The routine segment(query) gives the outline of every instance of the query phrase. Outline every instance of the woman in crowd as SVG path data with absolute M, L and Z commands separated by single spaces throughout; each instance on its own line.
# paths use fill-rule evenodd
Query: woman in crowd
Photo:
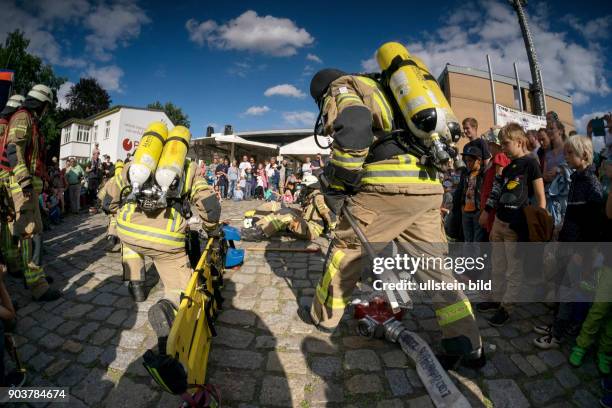
M 537 153 L 540 165 L 541 171 L 544 171 L 546 153 L 552 148 L 551 143 L 546 128 L 539 128 L 537 135 L 540 146 Z
M 229 183 L 228 191 L 227 195 L 229 199 L 233 197 L 233 193 L 237 184 L 239 180 L 239 170 L 237 166 L 237 161 L 233 160 L 227 171 Z

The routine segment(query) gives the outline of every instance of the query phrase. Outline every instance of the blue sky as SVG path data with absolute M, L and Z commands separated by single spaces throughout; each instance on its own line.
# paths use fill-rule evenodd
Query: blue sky
M 511 74 L 513 61 L 518 61 L 522 79 L 529 78 L 526 54 L 514 12 L 507 1 L 437 1 L 436 6 L 411 8 L 408 1 L 386 6 L 390 16 L 382 15 L 365 2 L 239 2 L 158 1 L 58 0 L 27 2 L 0 0 L 0 7 L 7 16 L 0 31 L 0 41 L 4 40 L 7 32 L 20 27 L 32 41 L 29 50 L 52 64 L 57 72 L 75 83 L 81 76 L 95 76 L 110 93 L 114 104 L 143 106 L 152 101 L 173 101 L 190 116 L 193 134 L 200 135 L 209 123 L 219 129 L 225 124 L 232 124 L 237 131 L 260 129 L 310 127 L 317 112 L 308 92 L 310 77 L 320 68 L 331 66 L 352 72 L 376 68 L 372 56 L 379 45 L 390 40 L 401 41 L 414 53 L 422 57 L 437 76 L 446 63 L 485 68 L 485 54 L 491 54 L 495 72 Z M 547 87 L 574 96 L 574 114 L 580 128 L 591 114 L 612 110 L 610 38 L 612 16 L 605 14 L 604 2 L 590 1 L 572 2 L 566 1 L 544 2 L 531 0 L 527 9 Z

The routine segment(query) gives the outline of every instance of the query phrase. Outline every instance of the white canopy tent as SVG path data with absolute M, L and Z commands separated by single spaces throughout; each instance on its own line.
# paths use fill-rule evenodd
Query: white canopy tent
M 264 148 L 272 150 L 278 150 L 278 146 L 274 144 L 258 142 L 248 140 L 232 134 L 233 135 L 214 135 L 210 137 L 218 143 L 229 143 L 242 145 L 249 146 L 255 146 Z
M 315 136 L 310 136 L 305 138 L 280 147 L 279 154 L 285 156 L 316 156 L 317 154 L 326 155 L 330 155 L 330 149 L 323 149 L 318 146 L 315 141 Z M 331 141 L 329 137 L 325 137 L 319 136 L 319 141 L 323 146 L 328 145 Z

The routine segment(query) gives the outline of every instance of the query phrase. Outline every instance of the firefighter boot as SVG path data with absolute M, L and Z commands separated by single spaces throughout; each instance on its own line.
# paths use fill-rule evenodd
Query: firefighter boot
M 173 304 L 168 299 L 162 299 L 149 309 L 148 316 L 149 321 L 158 338 L 158 351 L 160 355 L 165 355 L 167 342 L 173 322 L 177 312 L 177 310 Z
M 104 247 L 105 252 L 116 252 L 112 250 L 115 248 L 115 247 L 118 241 L 118 239 L 116 236 L 112 235 L 108 235 L 106 239 L 106 243 Z
M 146 300 L 146 296 L 145 292 L 144 283 L 143 281 L 130 281 L 128 285 L 128 290 L 135 302 L 140 303 L 138 302 L 143 302 Z

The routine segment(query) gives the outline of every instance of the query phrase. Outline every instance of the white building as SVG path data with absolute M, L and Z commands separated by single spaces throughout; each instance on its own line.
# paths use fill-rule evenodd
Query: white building
M 118 105 L 85 119 L 71 119 L 61 124 L 60 160 L 62 164 L 71 157 L 75 157 L 79 161 L 84 162 L 90 159 L 96 143 L 98 143 L 101 155 L 108 154 L 113 162 L 119 159 L 125 159 L 128 153 L 133 154 L 146 127 L 153 121 L 162 121 L 171 129 L 174 125 L 164 112 L 156 109 L 140 108 Z

